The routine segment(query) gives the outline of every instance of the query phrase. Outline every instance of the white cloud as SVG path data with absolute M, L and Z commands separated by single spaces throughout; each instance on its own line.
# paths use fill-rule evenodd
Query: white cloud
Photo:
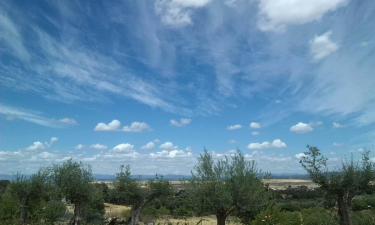
M 116 145 L 113 149 L 113 151 L 116 153 L 131 153 L 135 151 L 134 149 L 134 145 L 127 143 L 123 143 Z
M 299 160 L 300 160 L 307 155 L 304 154 L 306 153 L 299 153 L 295 155 L 295 158 Z
M 83 144 L 79 144 L 75 146 L 75 149 L 78 150 L 82 150 L 85 146 Z
M 150 157 L 153 158 L 168 158 L 187 157 L 191 157 L 192 155 L 191 149 L 188 147 L 184 149 L 180 149 L 179 147 L 175 145 L 171 142 L 166 142 L 162 144 L 158 147 L 162 150 L 161 151 L 154 153 L 150 153 Z
M 42 150 L 46 148 L 46 145 L 43 143 L 39 141 L 34 141 L 36 142 L 32 142 L 34 143 L 28 147 L 27 146 L 27 150 Z
M 260 134 L 261 133 L 257 131 L 253 131 L 250 133 L 254 136 L 256 136 Z
M 119 129 L 121 126 L 121 122 L 119 120 L 115 119 L 110 122 L 111 123 L 106 124 L 101 122 L 97 124 L 95 128 L 93 129 L 96 131 L 115 131 L 119 130 Z
M 261 143 L 250 143 L 248 146 L 249 149 L 254 150 L 270 149 L 275 148 L 285 148 L 288 146 L 283 141 L 279 139 L 276 139 L 271 142 L 266 141 Z
M 338 50 L 338 45 L 331 40 L 330 37 L 332 33 L 331 31 L 328 31 L 323 34 L 319 36 L 315 36 L 313 40 L 311 41 L 310 42 L 310 47 L 311 53 L 313 57 L 316 61 L 320 60 L 328 56 Z
M 179 147 L 175 146 L 172 142 L 165 142 L 159 146 L 160 149 L 167 150 L 172 150 L 177 148 Z
M 59 139 L 56 137 L 51 137 L 49 141 L 44 142 L 38 141 L 32 142 L 34 143 L 25 149 L 32 151 L 37 151 L 49 148 L 53 146 L 56 142 L 58 142 Z
M 332 125 L 333 128 L 344 128 L 345 126 L 338 122 L 333 122 Z
M 51 137 L 50 140 L 49 145 L 53 145 L 54 143 L 58 142 L 59 139 L 56 137 Z
M 135 121 L 136 122 L 132 122 L 129 126 L 124 126 L 123 129 L 124 132 L 133 132 L 137 133 L 151 130 L 150 126 L 146 123 L 145 122 L 141 122 Z
M 278 31 L 283 30 L 289 25 L 298 25 L 308 23 L 314 21 L 320 20 L 326 13 L 334 11 L 338 8 L 345 5 L 349 0 L 329 0 L 331 1 L 323 0 L 259 0 L 259 17 L 258 26 L 260 30 L 267 31 Z
M 260 129 L 261 128 L 261 124 L 257 122 L 251 122 L 249 126 L 251 127 L 249 128 L 256 129 Z
M 303 134 L 308 133 L 313 131 L 314 129 L 310 124 L 302 123 L 304 122 L 300 122 L 290 127 L 290 131 L 298 134 Z
M 125 126 L 121 129 L 121 123 L 119 120 L 115 119 L 108 123 L 109 124 L 101 123 L 103 122 L 97 124 L 94 130 L 97 131 L 117 131 L 132 132 L 137 133 L 151 130 L 150 126 L 146 123 L 145 122 L 141 122 L 135 121 L 130 124 Z
M 51 159 L 55 157 L 55 154 L 48 152 L 42 152 L 38 154 L 38 157 L 42 159 Z
M 178 120 L 172 119 L 171 118 L 170 123 L 172 126 L 179 127 L 183 127 L 188 125 L 191 124 L 192 120 L 193 119 L 187 118 L 182 118 Z
M 59 120 L 60 122 L 68 125 L 78 125 L 78 123 L 75 119 L 71 118 L 63 118 Z
M 227 127 L 227 130 L 233 131 L 231 130 L 237 130 L 242 128 L 242 125 L 238 124 L 234 124 L 236 125 L 231 125 Z
M 153 141 L 151 141 L 147 143 L 140 148 L 147 150 L 151 150 L 155 148 L 156 146 L 155 142 Z
M 161 20 L 164 24 L 175 27 L 180 27 L 193 24 L 191 17 L 194 9 L 202 8 L 208 4 L 212 0 L 157 0 L 155 3 L 155 8 L 156 12 L 161 18 Z
M 108 148 L 106 145 L 101 144 L 97 143 L 98 144 L 94 144 L 89 147 L 96 150 L 104 150 Z

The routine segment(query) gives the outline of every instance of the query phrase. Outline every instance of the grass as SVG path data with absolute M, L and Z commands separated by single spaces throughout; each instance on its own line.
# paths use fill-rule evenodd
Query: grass
M 110 217 L 125 218 L 129 218 L 131 214 L 131 207 L 121 205 L 117 205 L 113 204 L 105 203 L 105 217 L 110 218 Z

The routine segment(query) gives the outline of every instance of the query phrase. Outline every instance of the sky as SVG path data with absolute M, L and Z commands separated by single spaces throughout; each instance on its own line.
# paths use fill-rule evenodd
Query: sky
M 0 174 L 31 173 L 40 168 L 72 159 L 91 165 L 95 174 L 115 174 L 122 164 L 129 164 L 134 174 L 190 174 L 199 155 L 205 148 L 218 158 L 230 155 L 238 149 L 250 160 L 255 160 L 260 169 L 276 174 L 304 172 L 298 161 L 308 145 L 317 146 L 329 158 L 332 165 L 337 165 L 351 157 L 359 157 L 364 150 L 374 150 L 375 128 L 375 0 L 219 0 L 55 1 L 0 0 Z

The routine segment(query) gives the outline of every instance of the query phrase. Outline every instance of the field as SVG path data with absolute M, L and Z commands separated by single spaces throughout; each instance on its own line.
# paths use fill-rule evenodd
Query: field
M 310 189 L 317 188 L 318 186 L 310 180 L 294 179 L 264 179 L 263 182 L 264 184 L 269 185 L 270 188 L 274 190 L 283 190 L 289 187 L 296 188 L 294 187 L 304 186 L 308 187 Z

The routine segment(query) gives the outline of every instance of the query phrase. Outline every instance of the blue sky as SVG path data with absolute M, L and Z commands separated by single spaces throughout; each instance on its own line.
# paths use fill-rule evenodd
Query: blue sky
M 303 173 L 297 161 L 307 144 L 318 146 L 330 159 L 333 165 L 366 149 L 373 149 L 375 129 L 375 2 L 370 0 L 313 0 L 227 0 L 85 1 L 16 1 L 0 1 L 0 173 L 13 174 L 17 172 L 30 173 L 40 167 L 58 163 L 70 158 L 91 164 L 95 173 L 114 174 L 121 164 L 130 164 L 136 174 L 189 174 L 199 154 L 205 147 L 219 157 L 230 154 L 238 147 L 249 160 L 256 160 L 260 168 L 275 173 Z

